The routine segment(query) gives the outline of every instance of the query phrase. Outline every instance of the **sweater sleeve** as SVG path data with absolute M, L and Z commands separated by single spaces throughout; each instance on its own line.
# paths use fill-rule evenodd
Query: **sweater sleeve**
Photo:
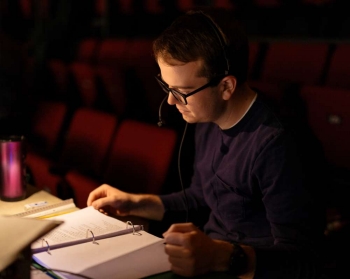
M 203 131 L 199 128 L 200 126 L 196 124 L 195 133 L 195 147 L 194 168 L 194 172 L 191 179 L 191 184 L 188 188 L 184 184 L 184 191 L 180 191 L 175 193 L 164 195 L 159 195 L 162 201 L 166 211 L 173 211 L 196 210 L 201 207 L 205 207 L 206 205 L 203 194 L 200 172 L 197 167 L 198 155 L 202 154 L 204 146 L 203 139 Z
M 202 188 L 200 186 L 200 181 L 197 180 L 196 170 L 195 170 L 190 187 L 178 192 L 165 195 L 159 195 L 162 201 L 165 209 L 165 211 L 177 211 L 192 210 L 196 210 L 202 207 L 206 206 L 205 200 L 204 200 Z

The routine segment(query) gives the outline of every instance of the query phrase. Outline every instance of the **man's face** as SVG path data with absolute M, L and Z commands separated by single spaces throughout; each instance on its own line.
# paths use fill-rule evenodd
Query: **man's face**
M 208 87 L 187 98 L 187 106 L 179 101 L 171 94 L 169 94 L 168 101 L 169 105 L 176 105 L 177 108 L 182 115 L 183 119 L 189 123 L 204 122 L 214 122 L 220 115 L 220 108 L 223 100 L 221 98 L 218 90 L 219 86 Z M 202 60 L 186 63 L 174 60 L 170 61 L 171 65 L 167 63 L 160 57 L 158 61 L 161 73 L 161 78 L 168 86 L 183 94 L 187 94 L 195 90 L 208 83 L 208 79 L 205 77 L 198 77 L 198 73 L 203 64 Z

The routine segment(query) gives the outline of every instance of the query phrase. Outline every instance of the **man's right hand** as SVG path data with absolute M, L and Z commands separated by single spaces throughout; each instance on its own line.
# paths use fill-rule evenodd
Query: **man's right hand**
M 127 193 L 120 190 L 107 184 L 103 184 L 94 190 L 90 193 L 87 202 L 87 206 L 92 206 L 96 209 L 102 212 L 114 215 L 123 216 L 132 215 L 150 219 L 159 220 L 163 219 L 164 211 L 164 207 L 159 197 L 155 195 L 145 194 L 137 194 Z
M 96 209 L 105 212 L 115 214 L 120 216 L 124 216 L 129 215 L 132 208 L 132 198 L 133 194 L 131 194 L 118 190 L 118 189 L 106 184 L 103 184 L 94 190 L 90 193 L 87 202 L 87 206 L 92 206 Z

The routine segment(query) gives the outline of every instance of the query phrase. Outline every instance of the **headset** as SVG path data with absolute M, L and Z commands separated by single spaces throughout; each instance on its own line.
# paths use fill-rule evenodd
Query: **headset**
M 208 16 L 201 11 L 199 11 L 199 13 L 205 20 L 214 32 L 219 42 L 222 49 L 222 54 L 225 60 L 226 68 L 224 74 L 227 75 L 229 74 L 230 66 L 230 65 L 227 54 L 227 47 L 228 47 L 226 43 L 222 33 L 216 23 Z
M 225 67 L 224 75 L 229 75 L 230 65 L 227 54 L 227 45 L 221 31 L 219 29 L 215 22 L 208 16 L 201 11 L 200 10 L 197 14 L 201 15 L 205 20 L 214 32 L 219 42 L 222 49 L 222 54 L 225 61 L 226 69 Z M 168 96 L 166 95 L 162 101 L 159 107 L 159 120 L 157 124 L 160 127 L 164 126 L 165 122 L 162 118 L 161 113 L 162 107 L 164 102 L 167 100 Z
M 222 53 L 223 57 L 225 60 L 225 68 L 224 75 L 229 75 L 230 65 L 227 54 L 227 45 L 221 32 L 218 27 L 213 21 L 211 18 L 206 15 L 201 11 L 200 11 L 196 14 L 200 14 L 203 17 L 210 27 L 214 32 L 219 42 L 222 49 Z M 184 130 L 180 144 L 178 155 L 178 170 L 181 187 L 184 195 L 186 207 L 186 222 L 188 222 L 189 215 L 189 211 L 188 200 L 183 184 L 182 179 L 180 164 L 181 151 L 186 132 L 188 124 L 187 122 L 186 122 Z M 161 112 L 163 104 L 166 100 L 167 100 L 168 96 L 167 94 L 162 101 L 159 107 L 159 120 L 157 124 L 160 128 L 161 127 L 165 125 L 165 123 L 161 116 Z

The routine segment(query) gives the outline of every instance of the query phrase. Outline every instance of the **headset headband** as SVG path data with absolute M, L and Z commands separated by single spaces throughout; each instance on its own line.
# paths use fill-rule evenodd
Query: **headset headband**
M 200 12 L 200 13 L 207 22 L 210 25 L 217 37 L 222 49 L 224 58 L 226 63 L 226 66 L 225 75 L 228 75 L 230 67 L 226 52 L 227 45 L 226 44 L 221 32 L 220 31 L 218 27 L 213 21 L 213 20 L 206 15 L 202 12 Z

